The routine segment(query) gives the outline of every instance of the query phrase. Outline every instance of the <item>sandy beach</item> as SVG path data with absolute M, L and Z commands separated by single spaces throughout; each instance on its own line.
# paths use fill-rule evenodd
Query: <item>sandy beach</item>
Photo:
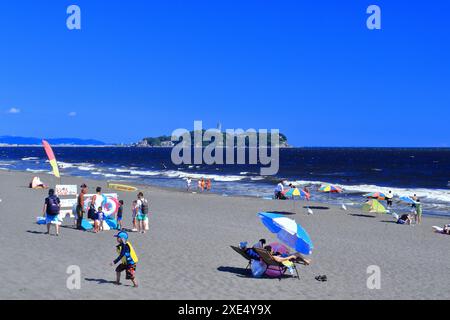
M 45 227 L 35 224 L 36 217 L 40 215 L 47 190 L 33 190 L 26 187 L 34 174 L 29 173 L 2 171 L 0 175 L 0 239 L 6 262 L 1 265 L 2 283 L 0 287 L 0 299 L 248 299 L 449 299 L 450 237 L 433 233 L 431 226 L 450 222 L 444 219 L 425 217 L 422 226 L 397 226 L 389 215 L 365 216 L 358 210 L 343 211 L 339 208 L 311 202 L 309 206 L 324 207 L 314 209 L 314 215 L 307 215 L 304 202 L 297 203 L 295 215 L 288 215 L 302 225 L 309 233 L 315 246 L 311 266 L 299 268 L 300 280 L 287 277 L 282 280 L 264 278 L 256 279 L 244 270 L 247 262 L 228 247 L 243 241 L 253 243 L 262 237 L 275 242 L 276 237 L 268 232 L 256 215 L 262 211 L 293 211 L 292 202 L 240 197 L 228 197 L 212 194 L 194 194 L 181 191 L 150 187 L 140 188 L 150 201 L 150 232 L 145 235 L 131 233 L 130 238 L 140 258 L 137 273 L 140 288 L 134 289 L 124 279 L 122 287 L 112 283 L 115 277 L 114 269 L 108 265 L 116 257 L 114 231 L 108 231 L 98 234 L 74 230 L 70 221 L 65 221 L 60 237 L 44 235 Z M 70 290 L 66 287 L 67 269 L 71 264 L 81 267 L 81 290 Z M 381 267 L 381 290 L 367 289 L 367 268 L 372 265 Z M 76 184 L 87 183 L 92 192 L 98 184 L 107 192 L 106 181 L 95 181 L 72 177 L 64 177 L 64 184 Z M 130 204 L 137 194 L 119 192 L 119 198 L 125 200 L 124 227 L 131 227 Z M 317 275 L 327 275 L 328 283 L 314 280 Z M 45 175 L 44 181 L 54 185 L 56 179 Z

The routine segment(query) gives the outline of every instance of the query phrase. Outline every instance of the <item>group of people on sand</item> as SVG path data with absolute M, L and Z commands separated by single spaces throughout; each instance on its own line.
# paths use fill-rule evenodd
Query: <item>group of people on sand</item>
M 274 190 L 274 198 L 277 200 L 287 200 L 287 198 L 284 193 L 285 190 L 284 181 L 279 181 L 277 185 Z M 302 190 L 306 195 L 306 200 L 310 201 L 310 191 L 305 185 Z M 293 189 L 297 189 L 299 188 L 295 185 L 291 183 L 289 183 L 288 186 L 288 190 Z
M 128 233 L 122 230 L 123 206 L 123 202 L 121 199 L 119 209 L 116 216 L 119 226 L 119 233 L 114 236 L 117 240 L 118 245 L 116 247 L 119 256 L 109 265 L 113 266 L 119 264 L 116 268 L 116 280 L 115 284 L 120 285 L 120 279 L 122 271 L 126 273 L 126 279 L 131 281 L 134 287 L 138 287 L 135 274 L 138 261 L 137 255 L 129 239 Z M 55 224 L 56 230 L 56 235 L 59 236 L 61 223 L 59 217 L 61 202 L 54 189 L 49 189 L 48 195 L 45 199 L 43 212 L 46 220 L 47 230 L 46 234 L 50 234 L 50 226 Z M 140 230 L 145 234 L 145 226 L 143 223 L 148 214 L 148 202 L 141 191 L 138 195 L 138 199 L 133 202 L 133 226 L 138 225 Z M 91 213 L 95 221 L 96 229 L 94 232 L 98 232 L 102 230 L 102 221 L 103 217 L 102 208 L 104 199 L 100 187 L 96 187 L 96 192 L 91 201 L 90 208 L 98 208 L 95 212 Z M 84 198 L 88 190 L 87 184 L 83 184 L 77 200 L 77 228 L 81 229 L 81 222 L 84 212 Z
M 302 263 L 306 265 L 310 265 L 311 261 L 302 256 L 300 253 L 296 253 L 292 254 L 288 253 L 281 253 L 274 250 L 270 245 L 266 245 L 266 239 L 260 239 L 257 243 L 250 247 L 247 246 L 247 242 L 241 242 L 239 246 L 251 259 L 251 264 L 264 264 L 260 256 L 255 249 L 262 249 L 266 250 L 269 255 L 277 262 L 283 264 L 290 273 L 294 276 L 294 263 Z M 258 277 L 262 276 L 261 273 L 252 268 L 252 272 L 253 276 Z
M 411 199 L 415 202 L 411 204 L 411 213 L 406 213 L 399 217 L 396 224 L 412 225 L 413 223 L 417 225 L 422 223 L 422 216 L 423 212 L 422 205 L 421 201 L 415 193 L 411 198 Z
M 197 181 L 197 188 L 199 192 L 210 191 L 211 191 L 212 187 L 212 183 L 211 179 L 204 179 L 203 177 Z M 192 179 L 189 177 L 187 177 L 186 180 L 186 188 L 188 192 L 190 192 L 192 187 Z
M 47 234 L 50 234 L 50 226 L 54 225 L 56 229 L 56 235 L 59 236 L 61 222 L 59 216 L 61 208 L 61 202 L 54 189 L 49 189 L 48 195 L 45 199 L 44 203 L 43 214 L 47 228 Z M 145 198 L 143 193 L 139 192 L 136 200 L 133 201 L 131 210 L 132 212 L 132 227 L 131 231 L 135 232 L 144 233 L 149 229 L 148 219 L 149 209 L 149 201 Z M 107 217 L 104 213 L 105 200 L 106 198 L 102 193 L 102 188 L 97 186 L 95 195 L 93 195 L 89 203 L 87 214 L 87 218 L 94 220 L 94 234 L 104 230 L 104 222 Z M 82 183 L 80 192 L 77 198 L 75 221 L 77 230 L 84 230 L 82 223 L 85 213 L 85 206 L 86 196 L 88 192 L 88 186 Z M 123 227 L 124 201 L 119 199 L 119 204 L 117 212 L 114 217 L 117 222 L 117 229 L 122 231 Z

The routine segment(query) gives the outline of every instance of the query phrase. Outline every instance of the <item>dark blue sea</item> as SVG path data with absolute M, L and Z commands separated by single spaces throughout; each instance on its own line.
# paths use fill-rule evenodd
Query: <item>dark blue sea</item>
M 281 179 L 303 186 L 308 186 L 312 191 L 312 199 L 337 204 L 345 204 L 349 206 L 359 206 L 364 200 L 364 193 L 379 191 L 385 192 L 392 190 L 396 196 L 410 196 L 417 193 L 424 204 L 425 214 L 450 215 L 450 149 L 346 148 L 293 148 L 280 150 L 280 170 L 277 176 L 261 176 L 259 166 L 251 165 L 173 165 L 171 159 L 171 149 L 165 148 L 89 147 L 55 147 L 54 151 L 59 164 L 62 175 L 78 176 L 111 181 L 126 181 L 130 184 L 135 183 L 177 188 L 185 188 L 185 178 L 189 176 L 195 180 L 203 177 L 213 181 L 213 192 L 223 195 L 242 195 L 267 198 L 271 197 L 277 181 Z M 44 181 L 51 168 L 42 147 L 0 147 L 0 170 L 16 170 L 37 172 Z M 313 191 L 323 183 L 335 184 L 344 188 L 345 193 L 328 195 Z M 410 209 L 404 204 L 396 202 L 394 210 L 400 212 Z

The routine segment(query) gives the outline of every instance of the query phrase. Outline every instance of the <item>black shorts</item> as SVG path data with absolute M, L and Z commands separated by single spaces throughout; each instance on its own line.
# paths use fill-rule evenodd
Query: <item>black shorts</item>
M 129 280 L 134 280 L 135 278 L 136 264 L 132 265 L 129 265 L 121 264 L 116 268 L 116 272 L 120 273 L 124 271 L 126 271 L 126 279 Z

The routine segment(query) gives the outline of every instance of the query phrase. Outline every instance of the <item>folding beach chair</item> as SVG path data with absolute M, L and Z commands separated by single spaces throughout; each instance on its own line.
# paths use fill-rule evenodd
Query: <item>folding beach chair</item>
M 282 275 L 286 271 L 287 267 L 285 265 L 275 260 L 273 257 L 267 250 L 258 248 L 254 248 L 254 249 L 258 254 L 261 258 L 267 265 L 269 267 L 271 266 L 277 268 L 280 272 L 280 276 L 279 278 L 281 281 Z M 293 267 L 297 275 L 297 278 L 300 280 L 299 274 L 295 263 L 293 263 Z
M 252 258 L 242 249 L 238 247 L 234 246 L 230 246 L 233 250 L 239 254 L 245 259 L 248 261 L 248 266 L 247 264 L 246 270 L 250 268 L 251 264 L 251 262 Z

